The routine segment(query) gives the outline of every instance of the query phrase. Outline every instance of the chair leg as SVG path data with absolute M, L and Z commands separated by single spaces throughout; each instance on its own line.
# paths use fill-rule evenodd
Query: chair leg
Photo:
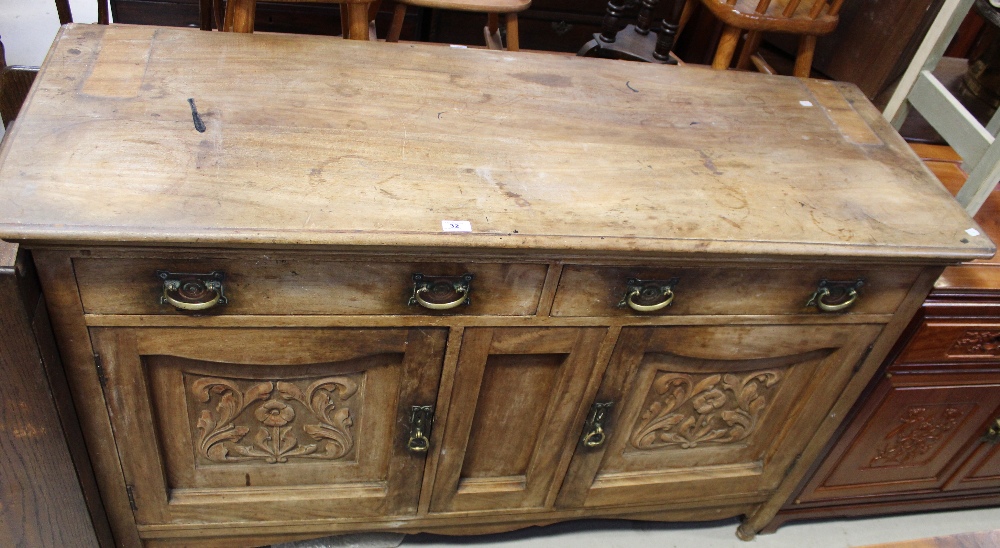
M 369 27 L 369 20 L 368 16 L 370 3 L 366 2 L 355 2 L 348 4 L 348 26 L 349 30 L 346 37 L 353 40 L 361 40 L 368 41 L 370 38 Z
M 760 32 L 756 31 L 750 31 L 741 50 L 736 66 L 736 70 L 748 70 L 751 63 L 751 57 L 757 52 L 762 37 Z
M 506 15 L 507 43 L 507 51 L 519 51 L 519 29 L 517 13 L 511 12 Z
M 799 46 L 793 73 L 794 77 L 807 78 L 810 77 L 812 61 L 814 56 L 817 40 L 817 36 L 813 35 L 803 35 L 800 39 Z
M 199 0 L 199 7 L 200 29 L 204 31 L 212 31 L 212 0 Z
M 254 23 L 256 0 L 228 0 L 226 7 L 226 12 L 222 31 L 245 33 L 252 33 L 254 28 Z
M 692 17 L 694 11 L 696 0 L 686 0 L 678 23 L 678 29 L 675 37 L 675 41 L 679 38 L 684 29 Z
M 724 70 L 728 69 L 734 55 L 736 47 L 739 41 L 740 29 L 726 25 L 722 33 L 711 68 L 718 70 Z
M 484 29 L 484 36 L 487 47 L 493 50 L 503 50 L 504 48 L 501 36 L 499 32 L 499 14 L 495 13 L 488 13 L 488 25 Z
M 387 42 L 398 42 L 404 21 L 407 8 L 406 4 L 398 2 L 395 7 L 392 21 L 386 39 Z
M 98 2 L 97 23 L 99 24 L 106 25 L 110 24 L 109 6 L 107 0 L 99 0 Z
M 212 13 L 215 27 L 221 31 L 223 27 L 223 21 L 222 0 L 212 0 Z

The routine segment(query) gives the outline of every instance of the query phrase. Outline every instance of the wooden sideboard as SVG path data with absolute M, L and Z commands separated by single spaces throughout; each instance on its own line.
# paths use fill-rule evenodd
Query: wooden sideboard
M 0 151 L 0 236 L 32 249 L 114 536 L 120 545 L 250 545 L 361 530 L 489 532 L 593 516 L 657 520 L 705 520 L 745 515 L 739 534 L 748 539 L 772 518 L 824 447 L 946 265 L 993 255 L 994 247 L 853 85 L 570 57 L 276 35 L 239 35 L 150 27 L 80 25 L 62 29 L 14 128 Z

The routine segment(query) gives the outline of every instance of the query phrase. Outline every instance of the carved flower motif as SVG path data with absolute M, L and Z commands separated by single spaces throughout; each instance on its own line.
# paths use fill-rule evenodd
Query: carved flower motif
M 698 396 L 692 400 L 692 404 L 698 413 L 703 414 L 711 413 L 714 409 L 719 409 L 725 404 L 727 397 L 723 392 L 717 389 L 713 389 Z
M 269 400 L 254 412 L 256 419 L 267 426 L 283 426 L 294 419 L 295 414 L 293 409 L 286 404 L 276 400 Z

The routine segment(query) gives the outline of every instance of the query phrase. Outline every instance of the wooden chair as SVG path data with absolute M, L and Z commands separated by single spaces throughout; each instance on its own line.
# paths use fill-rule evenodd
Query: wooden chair
M 341 5 L 341 19 L 344 30 L 344 37 L 356 40 L 367 40 L 372 39 L 370 30 L 371 24 L 381 2 L 380 0 L 267 0 L 271 2 L 296 2 L 337 3 Z M 223 22 L 219 29 L 224 32 L 232 32 L 253 33 L 255 13 L 257 0 L 227 0 Z M 210 0 L 201 0 L 202 18 L 202 29 L 205 24 L 205 16 L 207 5 Z M 218 21 L 219 0 L 214 0 L 212 10 L 216 15 Z
M 398 42 L 407 8 L 409 5 L 420 7 L 451 10 L 488 13 L 488 24 L 484 29 L 486 44 L 492 49 L 504 49 L 499 30 L 499 15 L 505 13 L 507 41 L 507 48 L 510 52 L 519 50 L 518 13 L 530 7 L 532 0 L 397 0 L 392 23 L 386 39 L 387 42 Z
M 809 77 L 813 57 L 818 36 L 832 32 L 839 22 L 839 12 L 844 0 L 699 0 L 724 26 L 712 65 L 714 69 L 724 70 L 729 68 L 742 32 L 747 30 L 747 37 L 736 65 L 737 69 L 746 70 L 752 62 L 760 71 L 773 74 L 774 70 L 756 53 L 763 33 L 770 32 L 800 35 L 798 48 L 793 75 L 800 77 Z
M 73 19 L 71 10 L 69 0 L 55 0 L 58 15 L 61 25 L 72 23 Z M 98 8 L 97 23 L 106 25 L 109 24 L 110 18 L 109 13 L 108 0 L 98 0 L 97 4 Z

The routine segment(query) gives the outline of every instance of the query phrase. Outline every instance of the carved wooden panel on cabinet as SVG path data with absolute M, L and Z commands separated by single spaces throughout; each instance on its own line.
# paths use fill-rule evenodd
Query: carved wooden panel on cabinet
M 151 328 L 101 328 L 91 331 L 106 381 L 105 391 L 127 482 L 132 488 L 139 523 L 310 518 L 415 513 L 424 459 L 406 450 L 410 407 L 434 404 L 447 330 L 288 329 L 284 330 Z
M 981 446 L 980 438 L 1000 411 L 1000 374 L 967 373 L 963 374 L 917 374 L 896 372 L 882 382 L 869 398 L 855 425 L 844 435 L 852 441 L 832 452 L 816 476 L 797 499 L 802 503 L 821 500 L 907 493 L 931 492 L 974 487 L 959 469 L 968 456 Z M 981 455 L 969 462 L 968 467 L 984 460 Z M 990 475 L 987 471 L 983 477 L 989 482 Z
M 851 368 L 836 365 L 857 362 L 880 330 L 879 326 L 827 326 L 821 329 L 792 326 L 637 328 L 624 328 L 597 400 L 615 402 L 607 428 L 609 432 L 607 446 L 592 450 L 581 445 L 560 496 L 560 505 L 594 506 L 621 503 L 664 502 L 752 495 L 774 487 L 805 440 L 788 438 L 789 433 L 808 431 L 823 418 L 834 397 L 850 378 Z M 779 455 L 773 452 L 775 442 L 787 449 Z

